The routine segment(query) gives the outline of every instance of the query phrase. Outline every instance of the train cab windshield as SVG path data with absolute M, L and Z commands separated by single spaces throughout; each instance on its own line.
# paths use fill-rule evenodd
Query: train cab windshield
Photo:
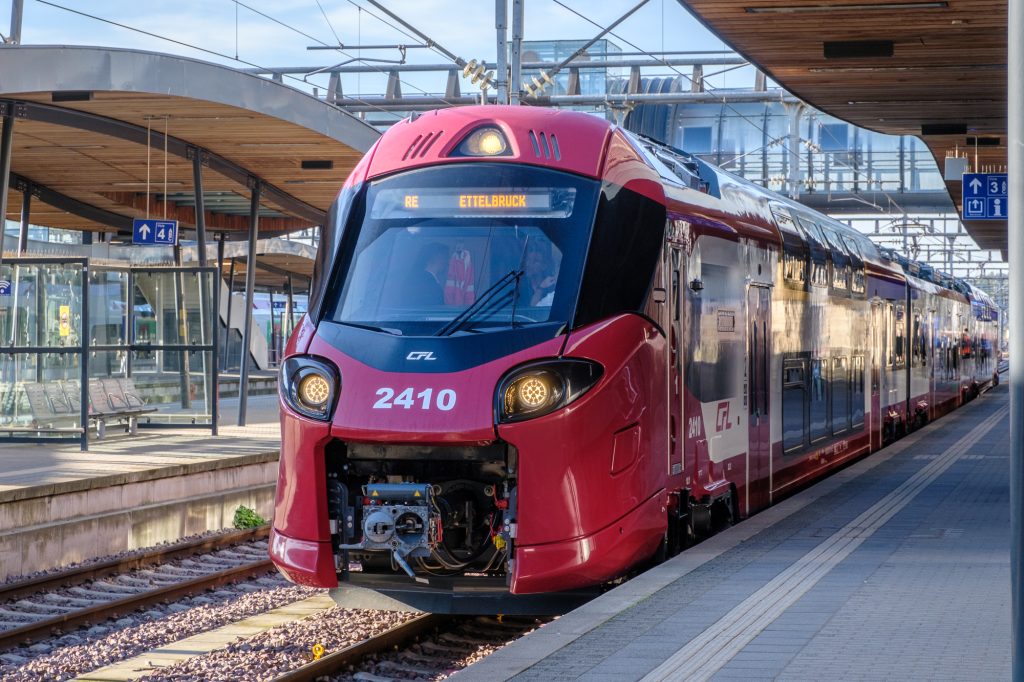
M 333 321 L 403 335 L 450 335 L 492 332 L 543 324 L 563 326 L 573 317 L 596 201 L 598 183 L 559 172 L 502 164 L 474 164 L 412 171 L 370 183 L 360 209 L 355 211 L 345 229 L 347 249 Z

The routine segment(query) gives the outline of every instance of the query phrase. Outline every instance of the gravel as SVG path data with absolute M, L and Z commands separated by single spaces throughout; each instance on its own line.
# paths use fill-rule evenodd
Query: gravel
M 203 596 L 214 603 L 196 603 L 194 598 L 163 607 L 151 608 L 143 614 L 134 614 L 135 625 L 122 628 L 111 622 L 69 635 L 9 651 L 0 656 L 0 680 L 7 682 L 59 682 L 199 633 L 213 629 L 314 595 L 318 590 L 295 586 L 285 586 L 256 592 L 247 592 L 230 588 L 223 588 Z M 36 647 L 56 645 L 67 637 L 75 638 L 49 652 L 36 655 L 31 650 Z M 178 604 L 191 604 L 194 608 L 176 613 L 169 607 Z
M 321 644 L 328 654 L 380 633 L 413 617 L 411 613 L 347 609 L 335 607 L 302 620 L 272 629 L 253 637 L 238 641 L 225 648 L 163 668 L 157 673 L 140 678 L 138 682 L 236 682 L 240 680 L 255 682 L 272 679 L 313 659 L 311 651 L 315 644 Z

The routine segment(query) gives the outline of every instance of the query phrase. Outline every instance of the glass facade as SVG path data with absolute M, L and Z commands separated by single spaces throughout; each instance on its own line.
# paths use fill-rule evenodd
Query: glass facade
M 797 176 L 801 193 L 855 193 L 871 191 L 908 192 L 934 191 L 945 197 L 945 186 L 931 153 L 922 141 L 912 136 L 890 136 L 863 130 L 823 113 L 796 105 L 776 101 L 760 103 L 704 103 L 669 105 L 640 105 L 625 119 L 628 128 L 666 142 L 756 183 L 777 191 L 786 189 L 794 156 L 798 161 Z M 671 117 L 651 117 L 644 110 L 656 106 L 673 110 Z M 791 132 L 793 117 L 798 117 L 796 135 Z

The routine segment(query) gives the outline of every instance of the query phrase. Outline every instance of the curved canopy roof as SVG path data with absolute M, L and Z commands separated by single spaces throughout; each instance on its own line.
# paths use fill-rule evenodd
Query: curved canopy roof
M 261 234 L 292 231 L 319 224 L 352 167 L 380 135 L 362 120 L 297 89 L 222 66 L 178 56 L 122 49 L 56 46 L 0 46 L 0 113 L 13 115 L 12 181 L 6 218 L 19 220 L 24 192 L 32 194 L 30 223 L 50 227 L 108 231 L 130 231 L 132 218 L 149 216 L 178 218 L 186 229 L 195 225 L 193 157 L 198 150 L 203 162 L 203 186 L 207 228 L 214 231 L 247 229 L 251 188 L 257 180 L 261 183 Z
M 885 133 L 921 136 L 942 169 L 947 155 L 966 155 L 977 172 L 1004 172 L 1007 161 L 1007 0 L 680 0 L 698 19 L 777 82 L 814 107 L 859 126 Z M 1007 251 L 1007 225 L 1005 221 L 965 221 L 966 228 L 981 248 Z M 961 209 L 961 182 L 956 180 L 945 183 L 955 204 Z

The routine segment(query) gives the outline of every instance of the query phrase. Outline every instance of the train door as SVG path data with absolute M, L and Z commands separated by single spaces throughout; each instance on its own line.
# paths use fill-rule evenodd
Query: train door
M 869 425 L 870 433 L 871 450 L 874 451 L 881 448 L 882 415 L 881 410 L 881 377 L 885 351 L 883 306 L 881 302 L 872 302 L 871 313 L 871 401 Z
M 747 515 L 770 504 L 771 459 L 769 386 L 771 350 L 770 337 L 770 288 L 751 285 L 748 289 L 748 361 L 747 402 L 749 413 L 748 429 L 747 496 Z
M 683 336 L 684 299 L 682 289 L 685 279 L 683 269 L 685 261 L 681 247 L 671 243 L 667 248 L 665 270 L 669 277 L 670 317 L 669 341 L 670 355 L 668 366 L 669 418 L 669 451 L 668 466 L 670 475 L 680 475 L 683 470 L 683 443 L 684 405 L 682 344 Z

